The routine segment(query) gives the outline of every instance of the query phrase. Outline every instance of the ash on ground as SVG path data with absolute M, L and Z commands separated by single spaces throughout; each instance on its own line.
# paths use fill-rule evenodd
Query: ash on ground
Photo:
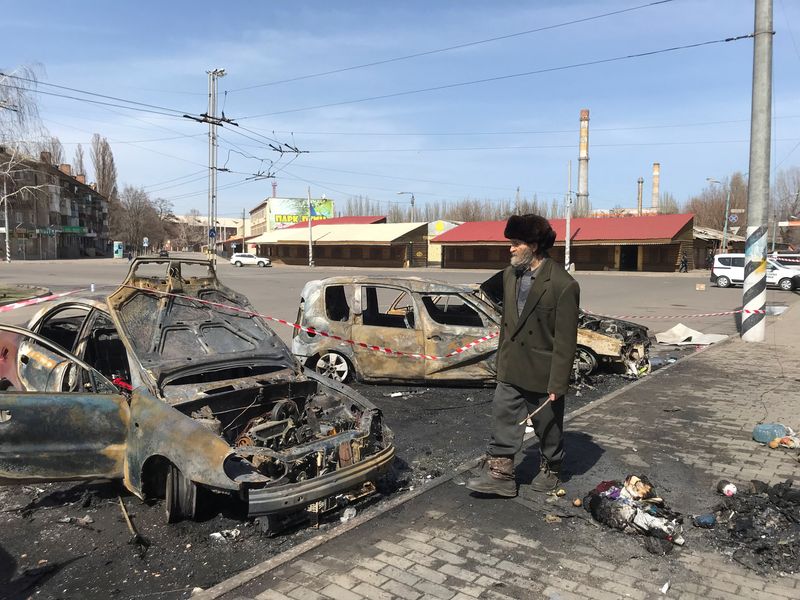
M 715 543 L 722 552 L 730 555 L 737 562 L 763 575 L 774 574 L 791 574 L 800 572 L 800 488 L 794 487 L 791 479 L 771 486 L 763 482 L 754 480 L 749 486 L 732 496 L 724 498 L 715 509 L 718 525 L 713 531 Z

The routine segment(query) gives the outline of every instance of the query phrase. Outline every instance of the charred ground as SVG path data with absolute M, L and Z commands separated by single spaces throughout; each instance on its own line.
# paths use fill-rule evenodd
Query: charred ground
M 89 482 L 0 487 L 0 598 L 187 598 L 195 586 L 206 588 L 338 525 L 341 511 L 323 518 L 318 529 L 301 523 L 272 538 L 262 534 L 257 525 L 244 519 L 244 507 L 215 501 L 202 521 L 165 524 L 163 502 L 145 504 L 113 482 Z M 394 431 L 398 458 L 392 483 L 386 493 L 393 497 L 424 485 L 484 451 L 489 429 L 493 387 L 457 388 L 355 384 L 355 388 L 383 410 L 386 421 Z M 620 375 L 600 374 L 580 384 L 568 398 L 568 413 L 631 382 Z M 141 539 L 133 542 L 119 504 L 120 495 Z M 386 497 L 378 495 L 355 506 L 359 512 L 380 504 Z M 680 358 L 692 349 L 658 350 L 661 356 Z

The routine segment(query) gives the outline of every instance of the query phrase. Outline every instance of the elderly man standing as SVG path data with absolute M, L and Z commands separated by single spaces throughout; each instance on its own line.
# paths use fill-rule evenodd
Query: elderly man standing
M 579 287 L 576 281 L 558 264 L 549 257 L 547 252 L 554 245 L 555 233 L 546 219 L 534 214 L 510 216 L 503 235 L 510 240 L 511 263 L 502 273 L 503 310 L 497 360 L 497 384 L 492 407 L 492 438 L 479 476 L 466 482 L 466 487 L 472 491 L 508 497 L 516 497 L 517 489 L 514 474 L 514 457 L 522 447 L 526 416 L 537 408 L 543 407 L 533 418 L 533 426 L 540 443 L 541 464 L 539 472 L 531 483 L 531 489 L 541 492 L 553 491 L 560 482 L 559 474 L 564 455 L 563 433 L 564 397 L 568 389 L 576 348 L 579 299 Z

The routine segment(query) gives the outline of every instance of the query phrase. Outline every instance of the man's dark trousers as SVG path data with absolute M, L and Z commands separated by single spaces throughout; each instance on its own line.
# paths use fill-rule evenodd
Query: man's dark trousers
M 540 443 L 540 453 L 551 469 L 558 470 L 564 457 L 563 438 L 564 396 L 559 397 L 553 402 L 546 402 L 548 393 L 532 392 L 504 382 L 498 382 L 492 406 L 492 421 L 493 425 L 492 438 L 488 451 L 489 455 L 512 457 L 518 453 L 522 446 L 525 425 L 518 425 L 544 401 L 546 406 L 532 418 L 533 426 Z

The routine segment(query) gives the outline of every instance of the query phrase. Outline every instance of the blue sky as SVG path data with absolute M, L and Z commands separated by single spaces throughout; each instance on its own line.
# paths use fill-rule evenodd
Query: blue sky
M 414 191 L 418 203 L 469 198 L 491 201 L 513 199 L 518 185 L 523 196 L 563 200 L 569 163 L 571 159 L 576 189 L 579 110 L 591 109 L 589 191 L 592 207 L 635 206 L 637 177 L 644 177 L 647 203 L 652 162 L 661 163 L 661 189 L 682 202 L 705 187 L 707 177 L 722 179 L 737 170 L 747 171 L 753 40 L 716 44 L 644 57 L 361 102 L 350 101 L 618 57 L 747 34 L 753 30 L 753 0 L 677 0 L 585 22 L 400 61 L 281 83 L 285 80 L 493 38 L 648 4 L 647 0 L 524 2 L 475 0 L 383 2 L 141 2 L 131 3 L 74 1 L 64 5 L 0 1 L 4 42 L 0 67 L 7 71 L 21 65 L 39 63 L 42 81 L 198 114 L 207 109 L 207 70 L 221 66 L 228 72 L 218 85 L 225 114 L 248 130 L 222 129 L 218 163 L 237 173 L 219 173 L 219 216 L 235 216 L 271 194 L 271 179 L 247 180 L 248 174 L 276 172 L 279 196 L 325 195 L 343 203 L 349 196 L 363 195 L 386 204 L 409 201 L 397 191 Z M 194 208 L 206 213 L 207 126 L 180 117 L 145 113 L 41 95 L 40 111 L 46 127 L 63 141 L 69 160 L 78 141 L 86 148 L 94 131 L 110 139 L 121 185 L 133 184 L 172 201 L 178 215 Z M 775 0 L 773 168 L 783 169 L 800 165 L 800 1 Z M 308 152 L 294 157 L 271 151 L 264 135 Z M 41 85 L 39 89 L 71 94 Z

